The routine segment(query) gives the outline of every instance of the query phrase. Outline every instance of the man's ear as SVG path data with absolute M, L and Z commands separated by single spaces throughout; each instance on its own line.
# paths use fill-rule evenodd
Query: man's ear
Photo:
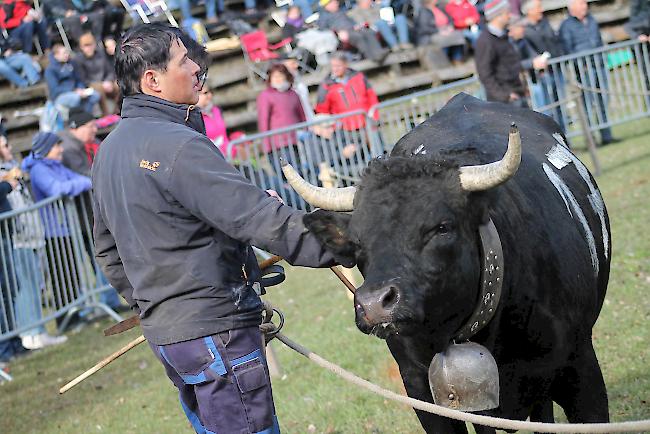
M 143 93 L 150 94 L 156 94 L 160 92 L 160 80 L 156 71 L 149 69 L 151 70 L 146 70 L 141 78 L 141 88 Z
M 347 236 L 349 222 L 351 218 L 350 214 L 321 210 L 320 209 L 306 215 L 302 218 L 305 225 L 325 247 L 329 251 L 333 254 L 337 262 L 347 267 L 351 267 L 355 265 L 355 253 L 358 246 Z

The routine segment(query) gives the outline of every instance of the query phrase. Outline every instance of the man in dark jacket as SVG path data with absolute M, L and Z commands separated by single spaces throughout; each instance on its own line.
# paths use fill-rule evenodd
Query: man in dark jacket
M 589 12 L 586 0 L 570 0 L 568 6 L 569 15 L 562 23 L 559 31 L 566 53 L 573 54 L 600 48 L 603 44 L 598 23 Z M 606 98 L 603 93 L 607 91 L 607 83 L 605 71 L 606 66 L 601 55 L 593 56 L 584 68 L 581 62 L 575 62 L 576 75 L 581 84 L 589 88 L 596 88 L 600 91 L 583 91 L 588 123 L 608 124 L 608 115 Z M 602 127 L 600 131 L 602 146 L 619 141 L 613 138 L 610 127 Z M 597 114 L 592 109 L 592 105 L 597 105 Z
M 485 89 L 488 101 L 498 101 L 526 108 L 525 89 L 520 77 L 522 69 L 520 56 L 508 37 L 507 27 L 510 19 L 510 7 L 507 0 L 492 0 L 485 5 L 485 18 L 488 23 L 486 28 L 481 33 L 475 47 L 475 60 L 479 78 Z
M 261 334 L 258 328 L 261 318 L 260 273 L 251 244 L 280 255 L 293 264 L 316 267 L 332 266 L 335 262 L 303 224 L 304 213 L 292 210 L 252 184 L 228 163 L 205 135 L 201 114 L 195 107 L 202 86 L 198 76 L 200 69 L 188 56 L 177 29 L 158 23 L 133 27 L 125 35 L 116 53 L 116 73 L 123 96 L 122 120 L 103 142 L 93 166 L 93 173 L 96 256 L 110 282 L 139 314 L 143 332 L 179 393 L 184 411 L 197 432 L 278 432 Z
M 86 176 L 90 176 L 91 168 L 91 162 L 87 150 L 87 144 L 93 144 L 96 140 L 97 126 L 93 115 L 81 109 L 78 108 L 71 110 L 67 123 L 68 128 L 58 134 L 61 139 L 61 145 L 63 148 L 63 158 L 62 162 L 64 166 L 77 173 Z
M 336 33 L 340 41 L 344 43 L 348 43 L 355 48 L 365 57 L 380 63 L 381 63 L 390 51 L 382 47 L 377 39 L 377 34 L 362 23 L 357 23 L 345 13 L 347 12 L 340 9 L 339 0 L 320 0 L 321 10 L 317 24 L 320 30 L 330 30 Z
M 99 104 L 102 110 L 103 115 L 106 116 L 114 113 L 116 111 L 110 109 L 108 100 L 111 99 L 115 107 L 119 93 L 119 89 L 115 78 L 114 67 L 105 54 L 103 46 L 99 45 L 91 32 L 86 32 L 79 38 L 79 46 L 80 52 L 76 54 L 74 59 L 75 67 L 81 80 L 90 87 L 94 89 L 100 96 Z
M 625 24 L 624 28 L 631 37 L 636 38 L 642 42 L 648 42 L 650 34 L 650 2 L 647 0 L 630 0 L 630 17 L 628 23 Z

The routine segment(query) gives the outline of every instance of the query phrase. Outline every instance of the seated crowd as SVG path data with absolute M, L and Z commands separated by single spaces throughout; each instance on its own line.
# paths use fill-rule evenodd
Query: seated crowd
M 323 116 L 369 109 L 379 101 L 366 75 L 349 67 L 350 60 L 366 58 L 382 63 L 389 53 L 432 45 L 444 51 L 452 63 L 461 63 L 473 50 L 479 77 L 489 99 L 526 107 L 526 96 L 520 73 L 527 70 L 533 82 L 531 98 L 537 108 L 557 99 L 562 87 L 556 76 L 547 72 L 549 58 L 596 48 L 603 45 L 598 24 L 589 12 L 586 0 L 569 0 L 569 14 L 557 32 L 543 15 L 542 0 L 515 1 L 416 0 L 295 0 L 286 8 L 282 35 L 292 38 L 293 47 L 305 47 L 306 32 L 325 32 L 336 40 L 327 58 L 329 73 L 320 84 L 315 99 L 311 99 L 301 68 L 302 54 L 296 49 L 269 65 L 265 89 L 257 97 L 257 124 L 260 132 L 287 127 Z M 93 159 L 100 144 L 96 136 L 98 125 L 103 127 L 119 120 L 120 97 L 112 61 L 126 10 L 106 0 L 43 0 L 39 10 L 28 0 L 3 0 L 0 10 L 0 26 L 4 32 L 0 42 L 0 75 L 17 88 L 25 88 L 46 80 L 49 110 L 54 114 L 49 122 L 41 123 L 42 131 L 33 137 L 31 154 L 20 165 L 15 161 L 5 132 L 0 130 L 0 212 L 18 210 L 44 198 L 60 195 L 79 196 L 91 188 L 89 175 Z M 29 277 L 49 273 L 52 281 L 62 265 L 52 257 L 45 258 L 47 272 L 31 257 L 36 249 L 63 250 L 70 235 L 67 228 L 53 231 L 40 227 L 34 218 L 31 238 L 20 241 L 3 236 L 2 248 L 29 259 L 15 262 L 31 267 L 4 271 L 17 276 L 12 288 L 6 287 L 8 279 L 1 275 L 3 306 L 14 306 L 16 317 L 0 316 L 0 335 L 19 326 L 39 322 L 44 282 Z M 295 162 L 300 140 L 334 141 L 338 134 L 357 134 L 365 128 L 365 116 L 344 117 L 338 130 L 319 127 L 266 139 L 262 148 L 276 177 L 263 182 L 281 191 L 280 157 Z M 229 131 L 209 86 L 204 86 L 197 106 L 201 110 L 208 138 L 236 165 L 248 157 L 245 145 L 232 146 L 232 141 L 244 134 L 238 131 Z M 17 338 L 0 342 L 0 363 L 25 349 L 36 349 L 65 342 L 65 336 L 52 336 L 41 326 L 25 331 Z M 645 1 L 631 0 L 634 16 L 628 27 L 629 34 L 646 43 L 650 32 L 650 9 Z M 200 65 L 203 81 L 209 64 L 203 47 L 189 39 L 185 41 L 190 57 Z M 206 24 L 218 22 L 218 14 L 226 13 L 223 0 L 206 0 Z M 114 290 L 101 292 L 100 301 L 115 309 L 124 309 Z M 348 143 L 337 158 L 354 161 L 358 148 Z M 190 0 L 179 1 L 184 21 L 193 19 Z M 615 142 L 608 127 L 600 130 L 603 145 Z M 606 120 L 607 104 L 600 94 L 594 102 Z M 253 0 L 245 0 L 246 14 L 264 7 Z M 65 43 L 52 42 L 58 25 L 64 30 Z M 92 257 L 91 234 L 83 234 L 86 253 Z M 107 283 L 101 271 L 94 270 L 97 283 Z M 23 172 L 29 174 L 31 190 L 24 183 Z M 83 311 L 73 320 L 84 321 Z

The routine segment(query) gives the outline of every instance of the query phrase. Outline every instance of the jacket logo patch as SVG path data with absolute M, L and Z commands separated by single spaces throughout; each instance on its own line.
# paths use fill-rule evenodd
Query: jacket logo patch
M 147 160 L 141 160 L 139 167 L 142 168 L 155 172 L 160 165 L 160 162 L 153 162 L 153 163 Z

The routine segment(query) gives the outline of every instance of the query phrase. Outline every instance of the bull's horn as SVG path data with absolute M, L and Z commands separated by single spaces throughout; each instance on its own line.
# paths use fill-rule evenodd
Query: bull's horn
M 334 188 L 326 188 L 314 186 L 303 179 L 295 170 L 292 166 L 285 161 L 282 161 L 282 170 L 287 180 L 292 187 L 303 199 L 314 207 L 335 211 L 353 211 L 353 201 L 356 190 L 356 187 Z
M 503 183 L 512 177 L 516 172 L 521 161 L 521 139 L 519 131 L 516 125 L 512 122 L 509 135 L 508 148 L 502 160 L 491 163 L 482 165 L 470 166 L 464 166 L 460 168 L 460 182 L 463 189 L 467 191 L 480 191 L 489 189 L 497 186 Z

